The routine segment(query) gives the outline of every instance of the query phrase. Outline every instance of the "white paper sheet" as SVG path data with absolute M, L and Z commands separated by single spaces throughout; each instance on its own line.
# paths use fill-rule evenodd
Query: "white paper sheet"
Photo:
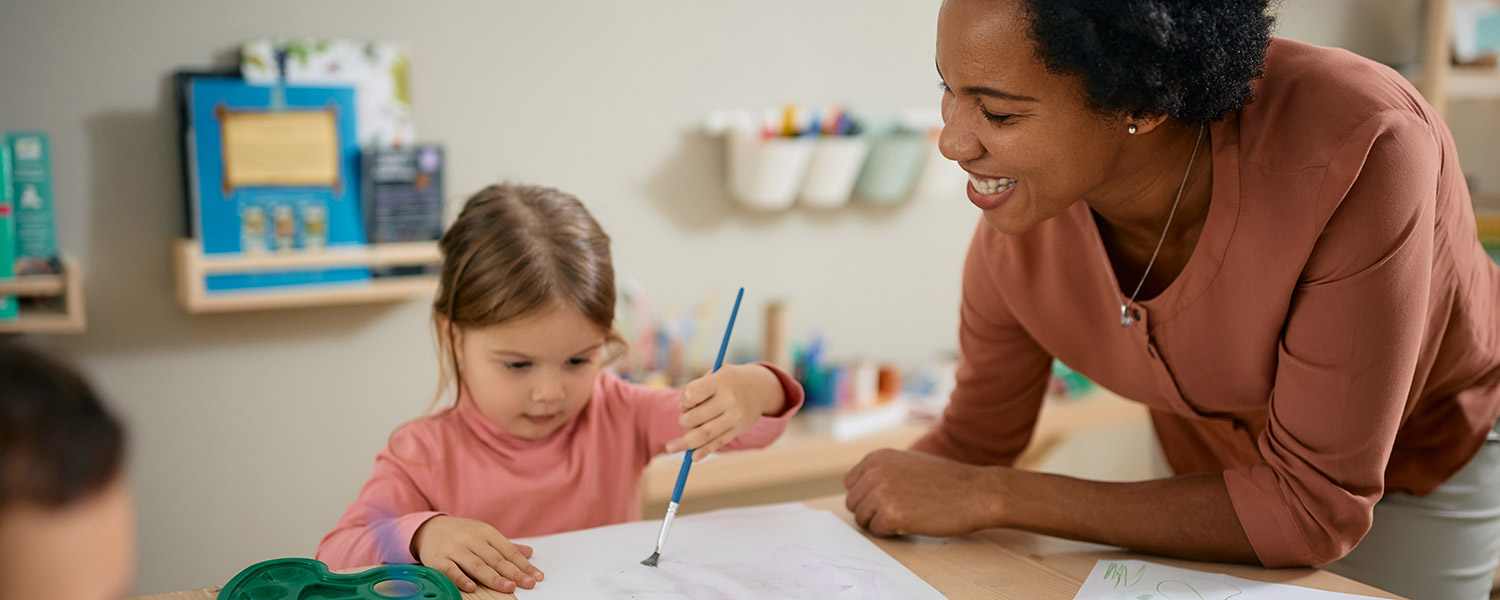
M 1136 560 L 1099 560 L 1074 600 L 1230 600 L 1332 600 L 1373 599 L 1369 596 L 1324 591 L 1290 585 L 1265 583 L 1216 573 L 1201 572 Z
M 741 509 L 730 509 L 676 518 L 657 569 L 639 564 L 654 550 L 661 522 L 643 521 L 517 541 L 534 547 L 533 563 L 547 574 L 534 590 L 516 590 L 517 598 L 525 600 L 615 598 L 639 600 L 734 600 L 851 598 L 870 599 L 937 600 L 944 596 L 834 515 L 796 503 Z

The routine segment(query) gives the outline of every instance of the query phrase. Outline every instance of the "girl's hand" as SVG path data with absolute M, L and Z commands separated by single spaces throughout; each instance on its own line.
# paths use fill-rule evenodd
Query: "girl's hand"
M 754 425 L 762 415 L 777 414 L 785 404 L 784 393 L 778 378 L 771 370 L 759 365 L 726 365 L 716 372 L 690 382 L 682 390 L 680 407 L 682 411 L 678 424 L 692 431 L 666 445 L 667 452 L 695 450 L 694 461 L 700 460 L 731 441 Z
M 514 592 L 517 586 L 531 590 L 544 574 L 528 561 L 534 551 L 530 546 L 512 543 L 492 526 L 482 521 L 439 515 L 424 522 L 414 533 L 411 544 L 413 554 L 424 565 L 445 573 L 462 592 L 475 592 L 477 581 L 497 591 L 508 593 Z

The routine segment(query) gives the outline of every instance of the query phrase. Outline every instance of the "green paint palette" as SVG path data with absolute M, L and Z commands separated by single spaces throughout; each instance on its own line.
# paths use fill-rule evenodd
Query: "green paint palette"
M 219 593 L 218 600 L 460 600 L 460 593 L 448 578 L 436 570 L 421 565 L 386 565 L 351 574 L 334 574 L 322 562 L 304 558 L 284 558 L 265 561 L 248 567 L 235 576 Z

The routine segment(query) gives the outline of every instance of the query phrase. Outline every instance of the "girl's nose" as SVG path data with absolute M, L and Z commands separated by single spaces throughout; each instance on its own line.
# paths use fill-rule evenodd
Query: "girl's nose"
M 561 381 L 555 378 L 551 378 L 544 381 L 534 389 L 533 394 L 534 400 L 545 403 L 555 402 L 560 401 L 563 397 L 563 387 Z

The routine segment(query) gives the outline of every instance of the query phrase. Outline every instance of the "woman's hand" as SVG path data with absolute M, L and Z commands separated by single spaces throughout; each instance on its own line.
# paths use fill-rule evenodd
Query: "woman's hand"
M 846 505 L 859 525 L 876 535 L 922 535 L 944 537 L 955 536 L 998 525 L 1004 495 L 997 487 L 1005 469 L 998 467 L 979 467 L 916 451 L 883 449 L 871 453 L 846 474 L 844 483 L 847 490 Z
M 475 580 L 491 588 L 504 593 L 514 592 L 517 586 L 531 590 L 544 574 L 528 561 L 533 552 L 532 547 L 512 543 L 492 526 L 482 521 L 439 515 L 424 522 L 415 532 L 412 539 L 412 554 L 424 565 L 435 569 L 447 575 L 462 592 L 476 592 Z
M 728 365 L 715 372 L 687 384 L 682 390 L 679 425 L 692 431 L 666 445 L 667 452 L 695 450 L 694 461 L 700 460 L 731 441 L 754 425 L 761 416 L 779 413 L 785 405 L 784 391 L 778 378 L 771 370 L 759 365 Z

